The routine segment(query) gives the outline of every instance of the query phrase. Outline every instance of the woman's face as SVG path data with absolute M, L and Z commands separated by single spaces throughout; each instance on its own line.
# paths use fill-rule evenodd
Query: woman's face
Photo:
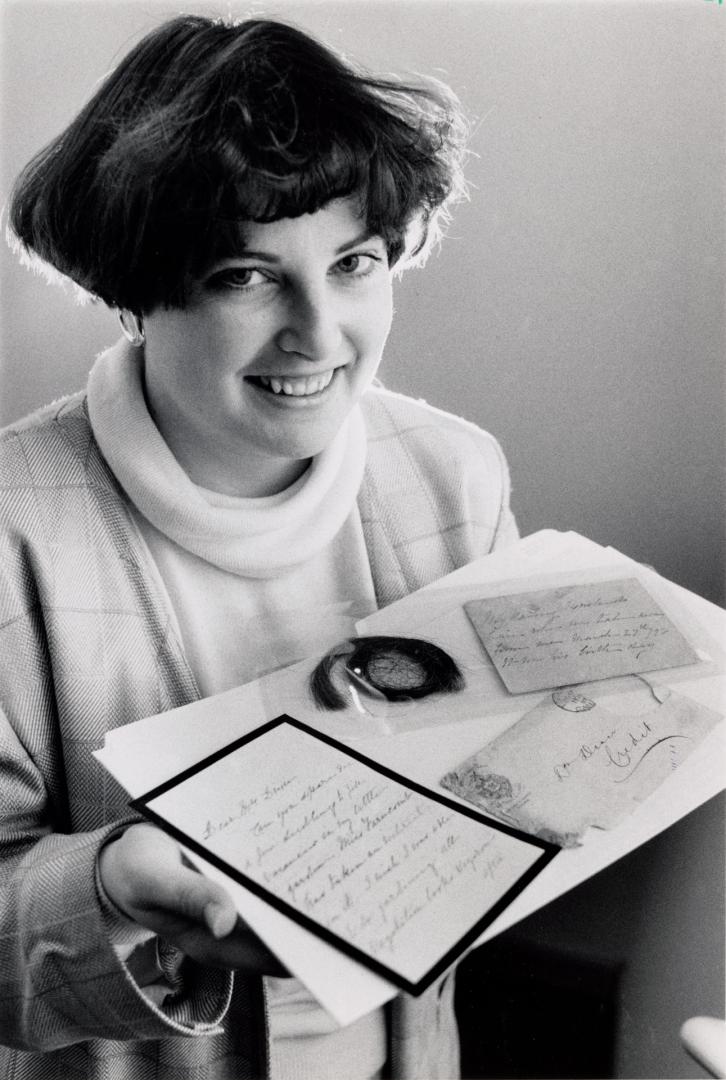
M 145 316 L 145 385 L 150 411 L 173 453 L 194 481 L 211 489 L 237 495 L 262 495 L 283 489 L 303 471 L 308 460 L 329 444 L 375 374 L 390 326 L 392 307 L 391 276 L 383 239 L 368 235 L 355 198 L 332 201 L 318 212 L 265 224 L 246 223 L 244 251 L 215 263 L 195 286 L 186 309 L 158 309 Z

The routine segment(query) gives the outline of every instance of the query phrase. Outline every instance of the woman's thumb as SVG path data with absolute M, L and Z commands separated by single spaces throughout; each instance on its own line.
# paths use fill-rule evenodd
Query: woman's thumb
M 218 939 L 224 937 L 232 931 L 237 919 L 237 913 L 231 899 L 222 887 L 206 878 L 199 872 L 182 866 L 179 871 L 176 906 L 178 912 L 191 920 L 204 923 L 214 937 Z
M 212 900 L 204 907 L 204 920 L 213 937 L 218 940 L 230 934 L 237 922 L 237 913 L 229 899 L 225 897 L 222 901 Z

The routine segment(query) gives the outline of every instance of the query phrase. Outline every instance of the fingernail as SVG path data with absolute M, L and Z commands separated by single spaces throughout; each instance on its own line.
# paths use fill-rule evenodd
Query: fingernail
M 204 909 L 205 920 L 210 931 L 215 938 L 219 939 L 227 935 L 225 910 L 215 902 L 210 902 Z

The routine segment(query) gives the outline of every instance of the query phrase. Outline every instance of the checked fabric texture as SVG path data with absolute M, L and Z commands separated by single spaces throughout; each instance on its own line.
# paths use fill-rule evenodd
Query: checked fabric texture
M 94 443 L 83 396 L 76 394 L 0 435 L 0 962 L 0 1075 L 9 1080 L 212 1080 L 266 1075 L 265 1009 L 261 983 L 183 962 L 183 988 L 159 1009 L 142 994 L 111 946 L 94 882 L 99 846 L 129 818 L 125 794 L 91 757 L 111 728 L 193 701 L 199 693 L 149 568 L 149 557 L 128 513 L 127 503 Z M 515 538 L 505 461 L 496 442 L 478 428 L 409 399 L 376 388 L 363 399 L 370 445 L 359 503 L 379 605 L 384 605 Z M 400 998 L 392 1006 L 389 1061 L 392 1076 L 443 1077 L 454 1072 L 456 1047 L 451 979 L 416 999 Z

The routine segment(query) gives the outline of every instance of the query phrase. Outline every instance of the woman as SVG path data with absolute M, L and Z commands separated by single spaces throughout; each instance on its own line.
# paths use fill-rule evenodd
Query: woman
M 340 1030 L 239 919 L 225 891 L 189 869 L 172 839 L 130 817 L 125 796 L 90 757 L 109 729 L 228 688 L 342 640 L 357 618 L 516 538 L 505 461 L 494 439 L 470 424 L 384 390 L 373 382 L 390 324 L 392 273 L 424 254 L 461 187 L 462 122 L 454 99 L 440 86 L 414 88 L 361 76 L 308 36 L 279 22 L 251 21 L 235 25 L 184 15 L 151 32 L 119 65 L 68 129 L 27 167 L 14 192 L 9 221 L 24 257 L 40 259 L 119 312 L 124 338 L 97 360 L 86 390 L 5 430 L 0 445 L 3 509 L 0 609 L 0 669 L 3 923 L 0 939 L 0 1059 L 4 1075 L 37 1078 L 297 1077 L 454 1076 L 458 1067 L 452 978 Z

